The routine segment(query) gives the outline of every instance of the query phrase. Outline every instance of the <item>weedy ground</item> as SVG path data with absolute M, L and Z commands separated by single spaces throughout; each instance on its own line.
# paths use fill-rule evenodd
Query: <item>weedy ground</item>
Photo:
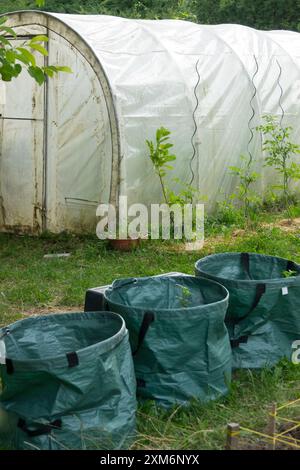
M 116 278 L 132 276 L 146 276 L 175 271 L 193 274 L 195 262 L 200 258 L 211 253 L 230 251 L 248 251 L 285 257 L 300 262 L 300 227 L 279 221 L 285 218 L 284 214 L 264 214 L 258 217 L 255 223 L 245 228 L 231 221 L 209 220 L 206 226 L 206 243 L 199 252 L 185 252 L 182 243 L 144 241 L 139 249 L 130 253 L 121 253 L 110 250 L 106 243 L 97 240 L 95 236 L 85 236 L 79 237 L 67 235 L 54 236 L 48 235 L 37 238 L 4 234 L 0 234 L 0 326 L 6 325 L 33 314 L 43 314 L 66 311 L 82 311 L 86 288 L 110 284 Z M 230 393 L 227 397 L 207 404 L 193 403 L 187 408 L 177 408 L 167 411 L 160 410 L 152 403 L 140 404 L 138 412 L 138 437 L 134 447 L 140 449 L 224 449 L 226 423 L 237 422 L 244 426 L 262 430 L 266 424 L 268 407 L 273 401 L 283 403 L 300 397 L 300 367 L 283 361 L 276 368 L 257 371 L 235 371 Z M 70 252 L 70 258 L 55 259 L 45 259 L 44 254 Z

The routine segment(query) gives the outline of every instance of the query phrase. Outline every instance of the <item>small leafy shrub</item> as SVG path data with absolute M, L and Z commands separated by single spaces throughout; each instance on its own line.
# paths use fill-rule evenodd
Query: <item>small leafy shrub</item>
M 286 208 L 286 201 L 283 195 L 278 193 L 272 188 L 268 188 L 267 192 L 264 195 L 262 203 L 262 209 L 267 212 L 283 212 Z M 296 193 L 290 193 L 289 198 L 289 205 L 288 214 L 294 214 L 297 209 L 299 201 Z
M 243 213 L 240 209 L 235 206 L 233 202 L 229 200 L 224 200 L 226 201 L 219 202 L 217 206 L 216 215 L 216 219 L 218 223 L 228 225 L 239 225 L 243 224 L 244 220 Z
M 176 160 L 176 155 L 169 153 L 174 144 L 169 142 L 171 131 L 161 126 L 156 132 L 156 141 L 145 140 L 149 151 L 149 156 L 153 165 L 155 172 L 160 180 L 164 201 L 168 206 L 178 205 L 183 207 L 184 205 L 188 204 L 192 205 L 193 227 L 195 230 L 196 226 L 196 216 L 197 210 L 195 204 L 205 199 L 201 196 L 199 190 L 191 185 L 186 183 L 179 178 L 173 178 L 171 181 L 181 189 L 177 190 L 177 191 L 169 187 L 166 181 L 167 172 L 173 170 L 173 166 L 170 164 Z M 174 215 L 172 211 L 170 214 L 171 220 L 171 230 L 174 234 Z
M 235 226 L 244 226 L 245 220 L 242 209 L 236 207 L 236 206 L 230 198 L 228 198 L 223 201 L 218 202 L 216 207 L 213 213 L 207 217 L 206 222 L 206 228 L 209 232 L 213 233 L 217 232 L 222 231 L 228 227 Z
M 290 141 L 292 127 L 283 127 L 276 117 L 271 115 L 263 116 L 264 123 L 256 129 L 260 131 L 265 138 L 262 149 L 266 152 L 265 163 L 266 166 L 274 168 L 280 177 L 280 184 L 271 186 L 274 188 L 273 189 L 281 191 L 284 207 L 288 210 L 292 198 L 290 185 L 292 181 L 300 180 L 300 165 L 292 160 L 296 155 L 300 153 L 300 146 Z
M 162 189 L 164 200 L 168 205 L 179 204 L 179 205 L 190 204 L 201 199 L 200 193 L 197 188 L 196 188 L 191 185 L 184 182 L 179 178 L 173 178 L 172 182 L 177 185 L 180 185 L 180 190 L 176 192 L 176 191 L 168 186 L 165 180 L 168 171 L 173 170 L 173 166 L 169 163 L 176 161 L 176 155 L 170 154 L 170 150 L 173 146 L 173 144 L 169 142 L 171 132 L 167 129 L 163 127 L 156 130 L 156 142 L 146 140 L 146 143 L 149 150 L 149 156 L 152 162 L 155 171 L 160 181 Z
M 167 193 L 168 201 L 170 205 L 174 204 L 178 204 L 183 206 L 185 204 L 192 204 L 201 200 L 206 199 L 200 194 L 199 190 L 191 185 L 184 182 L 179 178 L 173 178 L 172 180 L 175 184 L 179 184 L 182 188 L 177 192 L 167 187 Z
M 169 204 L 168 200 L 166 183 L 165 182 L 165 177 L 168 170 L 173 170 L 173 166 L 170 165 L 170 162 L 176 161 L 176 156 L 170 153 L 170 149 L 174 146 L 169 141 L 171 132 L 167 129 L 161 126 L 156 132 L 156 142 L 145 140 L 149 150 L 149 156 L 152 162 L 155 171 L 160 181 L 163 194 L 165 202 Z
M 247 221 L 253 214 L 257 206 L 261 204 L 261 199 L 251 188 L 254 183 L 259 179 L 260 175 L 256 172 L 252 170 L 252 160 L 248 159 L 243 155 L 240 156 L 241 166 L 233 166 L 229 167 L 229 169 L 233 175 L 237 176 L 239 181 L 237 187 L 237 192 L 232 194 L 232 199 L 236 199 L 238 203 L 242 208 L 244 215 Z

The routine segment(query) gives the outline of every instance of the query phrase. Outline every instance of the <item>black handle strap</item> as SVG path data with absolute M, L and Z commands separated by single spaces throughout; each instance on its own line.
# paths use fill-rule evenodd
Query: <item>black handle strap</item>
M 257 307 L 259 304 L 263 295 L 265 294 L 266 290 L 266 285 L 264 284 L 257 284 L 256 288 L 256 292 L 254 301 L 249 311 L 244 316 L 237 318 L 230 318 L 226 321 L 231 324 L 235 325 L 239 323 L 249 316 Z
M 6 327 L 3 331 L 3 332 L 0 336 L 0 340 L 1 340 L 10 334 L 10 330 L 7 328 Z
M 297 271 L 295 263 L 293 261 L 289 260 L 287 263 L 287 265 L 286 270 L 289 271 Z
M 133 352 L 133 356 L 135 356 L 138 352 L 146 335 L 149 328 L 151 324 L 154 320 L 155 318 L 154 313 L 150 312 L 145 312 L 142 323 L 139 333 L 138 340 L 138 342 L 136 350 Z
M 136 379 L 137 383 L 137 387 L 141 388 L 145 388 L 146 386 L 146 381 L 143 379 L 138 378 Z
M 113 290 L 117 290 L 124 287 L 128 286 L 132 284 L 136 284 L 137 282 L 137 278 L 132 278 L 125 281 L 116 281 L 112 284 L 111 289 Z
M 7 358 L 6 359 L 6 371 L 8 375 L 12 375 L 14 372 L 14 368 L 13 361 L 11 359 Z
M 249 336 L 248 335 L 244 335 L 236 339 L 232 339 L 230 342 L 232 348 L 236 348 L 237 347 L 242 343 L 247 343 L 248 341 Z
M 69 353 L 66 355 L 68 363 L 69 368 L 71 368 L 75 367 L 79 365 L 79 360 L 78 356 L 76 352 L 71 352 L 73 353 Z
M 30 437 L 37 437 L 43 435 L 50 434 L 53 429 L 61 430 L 62 426 L 62 422 L 60 418 L 46 425 L 39 425 L 39 426 L 36 430 L 32 430 L 27 427 L 26 422 L 25 420 L 21 419 L 19 419 L 17 426 L 25 433 Z
M 68 366 L 70 369 L 79 365 L 79 358 L 77 353 L 75 352 L 73 352 L 66 355 Z M 6 358 L 6 371 L 8 375 L 12 375 L 14 372 L 14 365 L 12 360 L 8 358 Z
M 263 295 L 265 294 L 266 290 L 266 285 L 264 284 L 257 284 L 256 289 L 256 293 L 254 301 L 250 311 L 248 312 L 247 316 L 251 314 L 256 308 L 260 302 Z
M 249 312 L 245 315 L 243 317 L 231 319 L 231 322 L 234 326 L 238 324 L 243 320 L 246 318 L 256 309 L 260 302 L 263 295 L 265 294 L 266 290 L 266 285 L 264 284 L 258 284 L 256 287 L 256 293 L 254 301 L 252 306 Z M 247 343 L 249 335 L 244 335 L 236 339 L 232 339 L 231 342 L 231 347 L 234 348 L 238 347 L 240 343 Z
M 241 262 L 244 270 L 247 274 L 250 280 L 252 277 L 250 273 L 250 257 L 249 253 L 241 253 Z

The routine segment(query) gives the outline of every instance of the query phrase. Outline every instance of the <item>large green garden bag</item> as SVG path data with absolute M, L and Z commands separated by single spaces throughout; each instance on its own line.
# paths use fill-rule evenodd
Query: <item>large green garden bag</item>
M 154 399 L 164 406 L 170 406 L 178 403 L 185 404 L 193 398 L 205 401 L 226 394 L 231 377 L 231 353 L 230 342 L 224 320 L 228 304 L 228 292 L 224 287 L 211 281 L 198 279 L 192 276 L 176 275 L 156 277 L 134 278 L 115 281 L 111 287 L 105 291 L 105 298 L 108 308 L 121 314 L 124 318 L 129 331 L 134 360 L 139 396 L 144 399 Z
M 26 319 L 0 330 L 0 336 L 5 343 L 6 359 L 0 368 L 3 389 L 0 398 L 0 406 L 6 414 L 6 425 L 11 427 L 11 434 L 14 446 L 18 449 L 39 449 L 44 450 L 63 449 L 114 449 L 125 448 L 134 436 L 135 430 L 136 395 L 136 384 L 128 333 L 124 321 L 119 315 L 109 312 L 61 314 Z M 1 429 L 3 434 L 7 429 Z
M 294 340 L 300 340 L 300 266 L 292 261 L 276 257 L 257 254 L 241 253 L 226 253 L 208 256 L 196 262 L 196 274 L 201 277 L 212 279 L 219 282 L 227 288 L 230 294 L 229 305 L 226 321 L 230 334 L 233 351 L 233 367 L 238 368 L 258 368 L 275 365 L 282 357 L 292 358 Z

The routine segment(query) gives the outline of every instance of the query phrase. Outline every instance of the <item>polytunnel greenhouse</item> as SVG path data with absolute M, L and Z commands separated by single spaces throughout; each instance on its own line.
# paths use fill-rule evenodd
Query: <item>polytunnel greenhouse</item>
M 207 199 L 209 206 L 233 190 L 236 182 L 228 170 L 229 166 L 238 165 L 241 153 L 252 157 L 256 167 L 263 175 L 258 184 L 259 191 L 273 175 L 263 167 L 260 135 L 255 129 L 264 114 L 277 115 L 283 124 L 294 126 L 293 139 L 300 143 L 300 33 L 285 31 L 266 32 L 236 25 L 205 26 L 178 20 L 135 20 L 106 16 L 67 15 L 28 11 L 9 14 L 9 24 L 17 32 L 16 44 L 39 33 L 49 36 L 49 63 L 70 66 L 74 73 L 59 76 L 40 87 L 24 72 L 21 78 L 1 86 L 0 99 L 1 114 L 0 207 L 0 230 L 19 230 L 38 233 L 44 230 L 55 232 L 94 230 L 97 222 L 96 209 L 99 203 L 115 202 L 119 195 L 128 195 L 128 203 L 153 203 L 162 201 L 160 184 L 148 156 L 145 139 L 154 139 L 156 128 L 163 126 L 169 129 L 177 158 L 172 175 L 196 187 Z

